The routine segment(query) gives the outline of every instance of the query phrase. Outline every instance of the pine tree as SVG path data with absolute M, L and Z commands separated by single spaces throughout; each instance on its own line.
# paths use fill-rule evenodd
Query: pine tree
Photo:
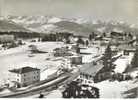
M 132 69 L 133 68 L 134 68 L 138 67 L 138 35 L 136 35 L 136 50 L 131 62 Z
M 113 67 L 112 58 L 112 51 L 110 45 L 111 44 L 109 44 L 106 49 L 104 54 L 103 61 L 104 68 L 105 70 L 103 71 L 112 71 Z
M 92 35 L 90 33 L 89 38 L 90 42 L 92 39 Z
M 89 39 L 90 41 L 95 38 L 95 33 L 93 32 L 89 35 Z
M 132 59 L 131 64 L 132 68 L 134 68 L 138 67 L 138 48 L 137 48 L 133 58 Z
M 89 41 L 87 39 L 85 43 L 87 47 L 89 45 Z

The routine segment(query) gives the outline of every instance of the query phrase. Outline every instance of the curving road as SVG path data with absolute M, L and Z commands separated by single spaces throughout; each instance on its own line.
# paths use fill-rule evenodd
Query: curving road
M 57 78 L 44 84 L 34 87 L 30 88 L 30 89 L 18 92 L 6 94 L 0 95 L 1 98 L 16 98 L 14 97 L 18 98 L 25 97 L 32 95 L 38 94 L 42 91 L 51 91 L 61 85 L 63 85 L 67 83 L 72 81 L 74 79 L 79 75 L 79 72 L 74 72 L 76 73 L 65 73 Z

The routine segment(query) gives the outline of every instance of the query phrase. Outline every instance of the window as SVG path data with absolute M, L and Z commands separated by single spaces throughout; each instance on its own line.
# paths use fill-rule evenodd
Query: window
M 23 80 L 26 81 L 26 79 Z
M 16 80 L 19 81 L 19 79 Z
M 24 78 L 26 76 L 24 73 Z
M 34 78 L 35 80 L 35 77 Z

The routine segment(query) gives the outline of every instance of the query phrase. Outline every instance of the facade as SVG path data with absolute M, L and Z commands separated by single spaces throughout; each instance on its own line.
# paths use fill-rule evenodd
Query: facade
M 73 56 L 70 58 L 71 64 L 82 64 L 82 56 Z
M 80 49 L 79 45 L 75 44 L 72 44 L 71 49 L 73 52 L 80 53 Z
M 99 62 L 92 62 L 84 64 L 83 65 L 80 69 L 80 74 L 79 78 L 83 80 L 85 84 L 86 83 L 90 83 L 89 82 L 93 83 L 95 79 L 95 77 L 97 77 L 98 72 L 104 67 L 102 63 L 100 62 L 102 61 L 97 61 Z
M 29 50 L 34 53 L 37 53 L 38 51 L 37 46 L 35 45 L 29 45 Z
M 59 48 L 54 49 L 53 53 L 54 51 L 54 56 L 58 57 L 63 56 L 72 56 L 72 55 L 69 51 L 67 47 L 63 47 Z
M 9 70 L 10 74 L 10 80 L 14 82 L 18 83 L 19 87 L 30 85 L 33 83 L 40 81 L 40 69 L 29 67 L 24 67 L 22 68 Z

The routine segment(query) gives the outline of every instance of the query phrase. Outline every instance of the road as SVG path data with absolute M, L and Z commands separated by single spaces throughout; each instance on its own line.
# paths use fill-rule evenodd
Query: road
M 17 98 L 26 97 L 31 95 L 40 94 L 40 92 L 49 91 L 51 91 L 59 86 L 63 85 L 71 81 L 76 78 L 79 74 L 79 72 L 74 72 L 76 73 L 71 74 L 73 73 L 66 73 L 60 76 L 54 80 L 48 82 L 44 84 L 34 87 L 31 88 L 27 90 L 23 91 L 17 92 L 6 94 L 0 95 L 1 98 Z

